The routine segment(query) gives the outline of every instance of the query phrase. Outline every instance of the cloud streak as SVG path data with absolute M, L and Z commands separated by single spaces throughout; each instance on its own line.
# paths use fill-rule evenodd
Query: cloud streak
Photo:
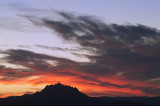
M 90 60 L 90 62 L 79 62 L 64 58 L 57 57 L 51 56 L 44 54 L 36 53 L 32 51 L 11 49 L 7 51 L 1 51 L 2 54 L 6 54 L 4 60 L 10 63 L 21 65 L 31 70 L 27 71 L 16 69 L 8 69 L 3 66 L 0 67 L 0 75 L 4 77 L 0 79 L 0 81 L 7 82 L 14 80 L 23 80 L 23 78 L 27 78 L 28 83 L 35 85 L 39 84 L 55 82 L 59 80 L 66 83 L 70 82 L 73 84 L 79 84 L 80 88 L 87 92 L 90 87 L 95 87 L 95 89 L 101 89 L 100 95 L 108 90 L 107 95 L 111 92 L 115 95 L 133 95 L 133 92 L 140 97 L 140 95 L 159 96 L 160 88 L 159 84 L 156 84 L 156 79 L 160 78 L 160 31 L 157 29 L 142 25 L 128 25 L 108 24 L 104 22 L 93 17 L 87 16 L 80 16 L 73 14 L 59 11 L 55 11 L 56 15 L 61 18 L 59 20 L 54 18 L 48 17 L 49 18 L 30 16 L 23 16 L 36 25 L 48 28 L 54 31 L 64 40 L 73 43 L 79 44 L 82 50 L 88 51 L 88 54 L 78 54 L 79 49 L 66 49 L 51 47 L 43 45 L 35 45 L 38 47 L 44 48 L 52 50 L 56 50 L 76 52 L 76 54 L 80 56 L 84 56 Z M 98 92 L 88 92 L 88 94 L 98 95 Z M 38 76 L 40 77 L 31 79 L 32 76 Z M 86 85 L 88 85 L 85 90 L 82 88 Z

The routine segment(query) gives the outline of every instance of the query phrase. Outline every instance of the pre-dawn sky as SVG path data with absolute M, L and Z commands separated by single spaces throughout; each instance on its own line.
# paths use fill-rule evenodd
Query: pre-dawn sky
M 0 0 L 0 81 L 0 97 L 3 97 L 15 95 L 21 95 L 25 93 L 32 93 L 43 88 L 47 84 L 53 84 L 59 82 L 79 88 L 83 92 L 91 96 L 160 96 L 160 21 L 159 23 L 160 15 L 160 0 Z

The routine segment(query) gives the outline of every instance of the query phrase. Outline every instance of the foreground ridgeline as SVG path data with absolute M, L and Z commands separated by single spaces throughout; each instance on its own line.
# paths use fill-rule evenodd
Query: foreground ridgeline
M 96 98 L 90 97 L 86 95 L 81 92 L 76 88 L 61 84 L 62 83 L 58 83 L 54 85 L 48 85 L 43 89 L 39 92 L 37 92 L 33 94 L 29 95 L 30 94 L 26 94 L 22 96 L 10 97 L 2 99 L 0 99 L 0 106 L 157 106 L 159 105 L 154 105 L 142 103 L 125 101 L 117 100 L 107 100 L 103 98 Z

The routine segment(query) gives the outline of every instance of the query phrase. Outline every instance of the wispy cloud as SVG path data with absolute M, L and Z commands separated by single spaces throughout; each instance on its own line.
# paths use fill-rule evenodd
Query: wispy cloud
M 37 84 L 50 83 L 54 81 L 60 80 L 64 82 L 72 82 L 77 83 L 81 85 L 85 84 L 89 86 L 94 86 L 98 89 L 107 89 L 116 94 L 132 95 L 133 92 L 139 95 L 144 95 L 157 96 L 160 91 L 159 85 L 154 83 L 153 79 L 160 78 L 160 31 L 157 29 L 142 25 L 128 25 L 108 24 L 96 18 L 89 16 L 81 16 L 65 12 L 58 11 L 54 10 L 55 17 L 29 16 L 24 15 L 25 18 L 29 20 L 34 24 L 44 27 L 48 28 L 54 31 L 64 40 L 68 42 L 79 44 L 82 50 L 88 51 L 88 54 L 78 54 L 79 49 L 70 49 L 51 47 L 43 45 L 35 45 L 38 47 L 54 50 L 77 52 L 75 53 L 80 56 L 84 56 L 90 60 L 89 62 L 79 62 L 64 58 L 59 57 L 51 56 L 44 54 L 36 53 L 32 51 L 17 49 L 11 49 L 7 51 L 1 51 L 1 53 L 8 55 L 4 57 L 5 61 L 16 64 L 21 65 L 30 69 L 30 71 L 24 71 L 22 70 L 18 71 L 14 69 L 8 69 L 3 66 L 0 69 L 0 75 L 3 76 L 0 81 L 4 81 L 21 80 L 24 78 L 28 78 L 27 82 L 35 85 Z M 38 76 L 40 77 L 30 80 L 28 79 L 32 76 Z M 55 19 L 57 16 L 62 18 L 58 19 Z M 127 92 L 123 92 L 124 88 Z M 99 92 L 100 94 L 104 92 Z

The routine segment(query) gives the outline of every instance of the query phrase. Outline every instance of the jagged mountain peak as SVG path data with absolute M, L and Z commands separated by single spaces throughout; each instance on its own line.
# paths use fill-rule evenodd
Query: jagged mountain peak
M 56 89 L 56 88 L 59 89 L 70 89 L 74 90 L 72 89 L 79 91 L 76 87 L 72 87 L 67 85 L 62 84 L 58 82 L 59 83 L 57 83 L 53 85 L 46 85 L 46 86 L 43 90 Z
M 61 84 L 62 83 L 58 83 L 53 85 L 48 85 L 43 89 L 39 92 L 37 92 L 34 94 L 33 95 L 38 97 L 53 98 L 58 100 L 59 99 L 67 99 L 65 100 L 74 99 L 78 99 L 76 100 L 84 99 L 88 98 L 88 96 L 82 93 L 75 87 L 73 87 Z

